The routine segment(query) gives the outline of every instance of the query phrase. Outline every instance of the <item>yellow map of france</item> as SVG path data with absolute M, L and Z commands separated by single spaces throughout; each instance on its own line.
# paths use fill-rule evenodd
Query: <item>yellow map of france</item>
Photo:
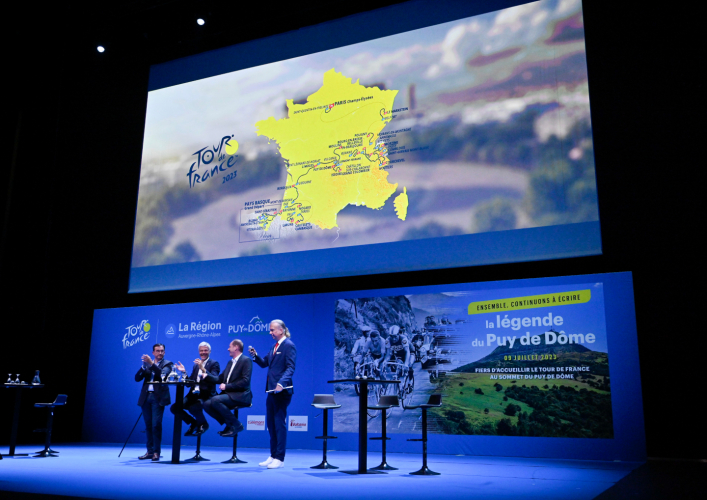
M 281 155 L 287 164 L 287 183 L 281 207 L 273 214 L 261 214 L 257 221 L 266 232 L 276 217 L 296 225 L 310 223 L 324 229 L 337 228 L 337 214 L 349 204 L 362 205 L 372 209 L 381 209 L 399 185 L 387 182 L 389 161 L 387 147 L 378 135 L 390 121 L 392 109 L 397 90 L 381 90 L 376 87 L 364 87 L 332 69 L 324 74 L 322 87 L 307 98 L 307 104 L 298 105 L 287 99 L 288 117 L 278 120 L 273 117 L 255 123 L 257 134 L 265 136 L 277 143 Z M 407 212 L 407 194 L 400 193 L 399 198 L 405 197 L 405 212 Z

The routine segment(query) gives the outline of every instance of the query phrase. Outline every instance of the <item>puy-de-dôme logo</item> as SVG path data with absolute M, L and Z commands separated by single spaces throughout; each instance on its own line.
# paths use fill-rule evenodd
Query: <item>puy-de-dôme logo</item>
M 258 316 L 254 316 L 248 324 L 233 325 L 229 325 L 228 330 L 228 335 L 233 336 L 239 333 L 252 333 L 269 332 L 269 324 L 264 323 Z
M 197 156 L 197 160 L 192 163 L 187 174 L 186 174 L 189 179 L 190 188 L 214 178 L 221 172 L 226 172 L 236 164 L 239 156 L 235 154 L 239 147 L 238 142 L 233 139 L 234 135 L 222 137 L 218 145 L 211 147 L 207 146 L 195 152 L 192 156 Z M 228 174 L 235 177 L 236 171 L 233 171 Z M 205 170 L 201 170 L 203 166 Z
M 146 341 L 150 336 L 152 328 L 148 320 L 143 320 L 138 324 L 126 327 L 126 332 L 122 340 L 124 350 L 125 349 L 143 341 Z

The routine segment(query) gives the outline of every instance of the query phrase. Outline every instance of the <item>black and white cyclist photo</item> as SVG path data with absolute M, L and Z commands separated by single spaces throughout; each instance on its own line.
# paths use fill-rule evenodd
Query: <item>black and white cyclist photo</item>
M 389 432 L 414 432 L 420 429 L 419 415 L 405 411 L 403 407 L 426 401 L 436 389 L 436 382 L 441 375 L 453 367 L 452 359 L 453 347 L 457 340 L 455 334 L 457 330 L 441 321 L 449 322 L 446 316 L 438 321 L 426 311 L 419 310 L 415 311 L 409 297 L 402 296 L 339 300 L 336 307 L 335 364 L 335 378 L 346 378 L 400 380 L 400 385 L 369 385 L 368 404 L 376 404 L 380 397 L 387 394 L 398 396 L 400 406 L 387 411 Z M 357 426 L 359 385 L 341 385 L 336 387 L 336 399 L 343 407 L 335 413 L 334 430 L 356 432 Z M 369 431 L 380 430 L 380 419 L 377 411 L 369 410 Z

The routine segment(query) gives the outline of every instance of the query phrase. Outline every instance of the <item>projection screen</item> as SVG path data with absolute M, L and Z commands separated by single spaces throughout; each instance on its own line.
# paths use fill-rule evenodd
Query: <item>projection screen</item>
M 580 0 L 545 0 L 508 7 L 515 2 L 445 2 L 404 4 L 159 65 L 151 69 L 130 281 L 131 292 L 295 280 L 537 260 L 599 254 L 601 247 L 582 9 Z

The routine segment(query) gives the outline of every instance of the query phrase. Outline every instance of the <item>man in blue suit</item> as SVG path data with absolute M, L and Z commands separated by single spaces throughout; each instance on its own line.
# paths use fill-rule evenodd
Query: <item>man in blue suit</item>
M 141 357 L 142 365 L 134 377 L 136 382 L 143 382 L 138 402 L 141 407 L 146 428 L 147 446 L 147 453 L 139 457 L 140 460 L 150 459 L 158 462 L 161 451 L 162 423 L 164 407 L 171 404 L 169 388 L 165 385 L 152 384 L 153 381 L 160 381 L 171 372 L 172 362 L 165 360 L 165 345 L 158 343 L 153 346 L 154 361 L 147 353 Z
M 275 319 L 270 324 L 270 333 L 276 343 L 262 359 L 251 346 L 250 353 L 259 366 L 268 368 L 266 387 L 268 394 L 266 401 L 267 425 L 270 436 L 270 457 L 259 465 L 272 469 L 283 467 L 286 447 L 287 429 L 287 410 L 293 394 L 292 383 L 296 359 L 296 348 L 294 343 L 289 339 L 290 333 L 283 321 Z

